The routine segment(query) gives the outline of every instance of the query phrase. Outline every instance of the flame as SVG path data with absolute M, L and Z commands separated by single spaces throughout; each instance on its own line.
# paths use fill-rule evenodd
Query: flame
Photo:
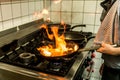
M 54 3 L 57 4 L 61 2 L 61 0 L 53 0 Z
M 68 54 L 69 52 L 73 52 L 77 50 L 78 48 L 78 46 L 76 45 L 70 45 L 73 43 L 66 43 L 64 35 L 64 33 L 60 35 L 61 34 L 58 34 L 59 27 L 55 26 L 51 27 L 51 31 L 54 33 L 50 34 L 49 34 L 47 26 L 44 24 L 40 27 L 45 29 L 49 39 L 53 40 L 55 43 L 56 44 L 49 44 L 46 46 L 44 46 L 37 48 L 38 52 L 39 50 L 41 54 L 45 56 L 52 56 L 50 57 L 58 56 L 62 56 Z M 65 28 L 65 25 L 64 26 Z
M 49 13 L 47 9 L 43 9 L 42 12 L 43 15 L 48 15 Z
M 34 17 L 38 19 L 39 18 L 40 19 L 45 18 L 43 19 L 49 22 L 50 22 L 50 20 L 49 11 L 46 9 L 44 9 L 40 12 L 35 12 L 33 15 Z
M 49 34 L 47 26 L 44 24 L 40 26 L 42 27 L 40 28 L 44 28 L 45 29 L 49 39 L 53 40 L 54 36 L 53 38 L 53 34 Z
M 41 18 L 39 19 L 43 18 L 43 16 L 40 12 L 36 12 L 32 15 L 36 18 Z

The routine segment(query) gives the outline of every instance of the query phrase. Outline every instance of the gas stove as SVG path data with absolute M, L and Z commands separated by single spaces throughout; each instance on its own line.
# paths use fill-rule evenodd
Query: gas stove
M 30 44 L 26 44 L 20 47 L 18 47 L 13 50 L 6 53 L 4 53 L 6 54 L 0 57 L 0 61 L 5 63 L 10 64 L 21 67 L 34 70 L 44 72 L 50 74 L 58 75 L 60 76 L 64 76 L 66 75 L 73 64 L 75 60 L 76 56 L 72 57 L 72 59 L 68 60 L 69 59 L 65 60 L 61 59 L 62 60 L 57 60 L 51 61 L 53 60 L 47 60 L 41 56 L 39 52 L 36 50 L 36 46 L 35 48 L 30 47 L 31 44 L 29 43 Z M 31 49 L 33 50 L 30 50 Z
M 78 73 L 82 75 L 82 71 L 81 73 L 80 71 L 83 66 L 84 60 L 86 59 L 88 52 L 77 53 L 71 58 L 62 59 L 56 60 L 48 60 L 41 56 L 39 52 L 38 50 L 37 52 L 37 47 L 38 47 L 50 42 L 45 36 L 43 40 L 43 35 L 40 30 L 37 30 L 27 35 L 25 35 L 19 38 L 20 39 L 15 39 L 11 42 L 7 44 L 2 46 L 0 49 L 0 63 L 1 61 L 0 69 L 3 70 L 7 71 L 7 73 L 12 72 L 16 75 L 16 74 L 20 74 L 24 75 L 24 74 L 28 77 L 33 77 L 29 80 L 42 80 L 40 79 L 47 80 L 45 79 L 52 80 L 65 80 L 63 79 L 70 80 L 76 80 L 78 77 Z M 92 35 L 91 33 L 87 32 L 81 32 L 79 33 L 85 34 L 86 37 L 88 37 Z M 87 42 L 86 41 L 85 45 L 83 45 L 81 46 L 85 47 Z M 2 78 L 5 80 L 7 79 Z M 90 44 L 91 43 L 87 44 L 90 45 Z M 32 79 L 35 78 L 37 79 Z M 12 36 L 14 36 L 13 34 Z M 36 76 L 37 74 L 37 78 Z

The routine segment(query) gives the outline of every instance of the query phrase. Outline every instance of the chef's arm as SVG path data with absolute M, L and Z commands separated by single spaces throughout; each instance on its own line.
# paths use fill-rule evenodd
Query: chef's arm
M 113 47 L 112 45 L 104 43 L 105 42 L 102 42 L 101 46 L 98 50 L 97 48 L 97 51 L 104 54 L 114 55 L 115 56 L 120 55 L 120 47 Z
M 113 47 L 112 53 L 113 51 L 112 55 L 120 55 L 120 47 L 116 47 L 114 49 Z

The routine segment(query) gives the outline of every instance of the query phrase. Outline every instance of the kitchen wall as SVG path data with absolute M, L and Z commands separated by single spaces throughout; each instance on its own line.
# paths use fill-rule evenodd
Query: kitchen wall
M 34 12 L 39 11 L 41 11 L 43 8 L 43 0 L 0 0 L 0 31 L 1 31 L 11 28 L 18 26 L 22 24 L 23 24 L 39 19 L 33 16 Z
M 79 31 L 83 30 L 81 31 L 89 31 L 95 33 L 96 33 L 100 25 L 100 18 L 102 10 L 101 5 L 100 7 L 100 2 L 104 0 L 62 0 L 62 3 L 58 4 L 52 4 L 50 8 L 51 18 L 54 21 L 58 21 L 58 22 L 62 20 L 66 22 L 64 23 L 69 23 L 73 25 L 81 24 L 85 24 L 88 26 L 84 28 L 78 28 L 80 29 L 76 28 L 75 30 Z
M 100 17 L 102 9 L 100 5 L 100 2 L 103 0 L 62 0 L 61 3 L 55 4 L 54 0 L 0 0 L 0 31 L 4 31 L 4 30 L 18 26 L 22 24 L 24 24 L 35 20 L 40 19 L 40 17 L 36 17 L 32 15 L 36 12 L 38 12 L 37 13 L 42 11 L 44 7 L 45 8 L 48 9 L 49 13 L 50 14 L 46 16 L 51 18 L 49 19 L 54 22 L 59 22 L 63 21 L 72 25 L 82 24 L 86 24 L 88 26 L 84 28 L 77 28 L 74 30 L 85 31 L 89 31 L 95 33 L 96 33 L 100 25 Z M 44 16 L 43 18 L 45 19 L 46 17 Z

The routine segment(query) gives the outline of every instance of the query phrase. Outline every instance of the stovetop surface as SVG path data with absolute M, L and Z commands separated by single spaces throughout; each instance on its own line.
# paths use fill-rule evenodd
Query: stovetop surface
M 62 60 L 64 59 L 58 60 L 47 60 L 39 55 L 40 54 L 35 54 L 35 56 L 33 56 L 31 60 L 27 61 L 26 61 L 22 59 L 21 59 L 19 55 L 22 54 L 21 52 L 23 51 L 19 50 L 20 53 L 15 53 L 17 52 L 16 51 L 12 51 L 6 54 L 6 55 L 1 57 L 0 61 L 6 63 L 11 64 L 13 65 L 22 67 L 34 70 L 43 72 L 52 74 L 61 76 L 65 76 L 71 67 L 75 60 L 76 55 L 75 57 L 74 55 L 74 58 L 73 58 L 69 60 Z M 32 54 L 34 54 L 33 52 Z
M 48 60 L 42 57 L 38 51 L 37 52 L 37 47 L 42 46 L 44 44 L 41 40 L 41 36 L 37 36 L 39 35 L 38 31 L 36 35 L 36 33 L 31 35 L 28 35 L 24 37 L 19 40 L 15 40 L 11 43 L 3 46 L 0 50 L 0 52 L 3 54 L 0 54 L 0 61 L 5 63 L 10 64 L 17 66 L 23 67 L 25 68 L 34 70 L 43 72 L 47 73 L 61 76 L 65 76 L 68 72 L 71 67 L 74 63 L 76 58 L 80 53 L 78 53 L 68 60 L 64 59 L 54 60 Z M 23 53 L 28 53 L 32 54 L 32 57 L 26 60 L 26 59 L 20 57 L 20 55 Z M 84 44 L 83 48 L 85 46 Z M 33 36 L 35 37 L 30 37 Z M 88 35 L 87 33 L 86 35 Z

